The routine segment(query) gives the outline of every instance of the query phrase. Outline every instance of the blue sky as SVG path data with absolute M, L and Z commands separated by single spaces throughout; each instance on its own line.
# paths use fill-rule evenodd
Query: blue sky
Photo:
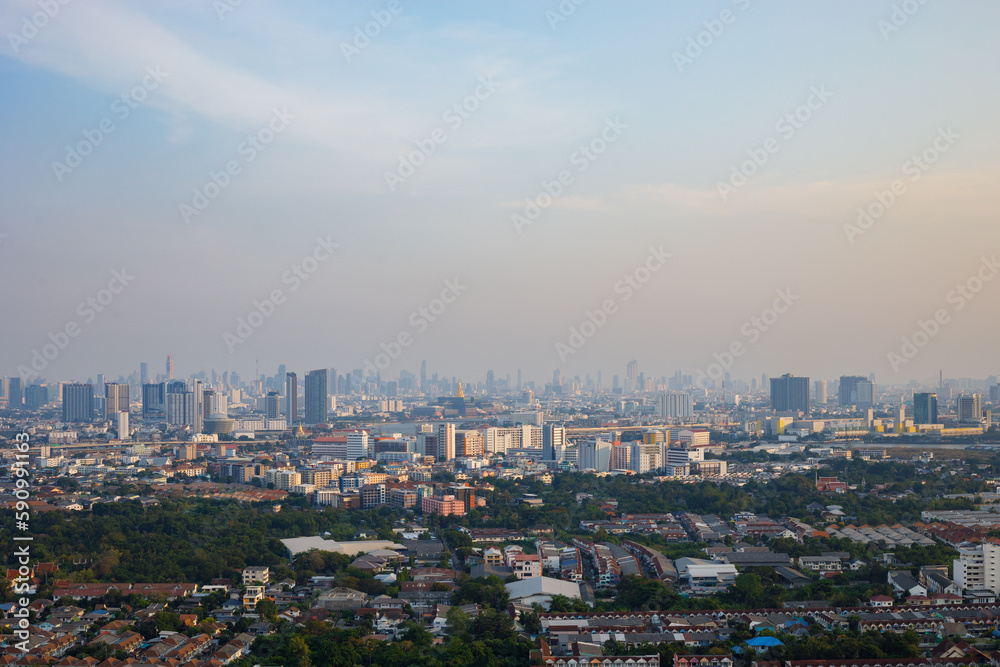
M 790 372 L 820 377 L 872 372 L 882 382 L 932 381 L 941 367 L 954 376 L 984 376 L 997 372 L 991 341 L 1000 281 L 989 282 L 960 308 L 948 297 L 997 249 L 997 4 L 912 2 L 904 23 L 892 2 L 584 3 L 552 28 L 559 2 L 406 3 L 365 47 L 346 59 L 342 46 L 390 2 L 333 3 L 244 1 L 222 15 L 210 0 L 167 3 L 71 0 L 24 40 L 24 19 L 42 10 L 37 2 L 6 1 L 0 8 L 2 113 L 0 274 L 7 285 L 0 374 L 15 374 L 58 331 L 76 321 L 82 330 L 45 365 L 49 380 L 128 374 L 143 360 L 156 369 L 170 352 L 181 375 L 210 367 L 250 375 L 256 358 L 264 368 L 360 367 L 403 332 L 416 335 L 384 374 L 416 369 L 425 357 L 432 369 L 472 380 L 524 370 L 525 378 L 619 373 L 633 356 L 653 376 L 702 370 L 735 341 L 748 344 L 730 370 L 737 377 Z M 672 257 L 627 303 L 614 286 L 661 244 Z M 778 289 L 790 289 L 801 298 L 752 344 L 740 328 L 768 307 Z M 410 317 L 457 277 L 469 286 L 425 331 L 415 332 Z M 244 342 L 227 345 L 225 336 L 276 288 L 287 298 Z M 619 306 L 594 335 L 569 355 L 556 346 L 608 298 Z M 533 223 L 518 231 L 512 218 L 566 169 L 573 179 Z M 91 322 L 83 322 L 77 305 L 98 293 L 123 266 L 136 276 Z M 894 367 L 890 355 L 940 308 L 950 318 L 917 354 Z M 845 227 L 897 178 L 906 188 L 872 226 L 854 237 Z M 180 209 L 232 160 L 240 171 L 208 206 L 186 222 Z M 314 251 L 319 236 L 341 246 L 295 291 L 282 276 Z M 770 139 L 778 149 L 724 201 L 717 185 Z M 391 191 L 385 177 L 437 129 L 446 139 Z M 53 166 L 104 121 L 114 127 L 61 181 Z M 239 146 L 268 126 L 276 108 L 294 116 L 250 162 Z M 902 166 L 948 131 L 954 139 L 915 181 Z M 775 124 L 810 100 L 816 88 L 830 93 L 788 137 Z M 623 129 L 579 172 L 579 148 L 598 139 L 609 121 Z M 120 97 L 141 86 L 149 68 L 164 73 L 122 119 Z M 679 70 L 675 56 L 700 37 L 706 47 Z M 468 98 L 474 107 L 456 128 L 450 109 Z M 898 30 L 884 29 L 896 10 Z

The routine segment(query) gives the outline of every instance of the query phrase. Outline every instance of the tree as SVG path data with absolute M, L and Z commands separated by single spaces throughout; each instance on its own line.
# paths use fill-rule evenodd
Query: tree
M 536 635 L 540 633 L 542 628 L 540 620 L 537 614 L 533 612 L 526 612 L 521 614 L 520 621 L 522 626 L 529 635 Z
M 255 610 L 258 615 L 264 620 L 268 622 L 274 623 L 278 621 L 278 609 L 276 604 L 272 599 L 264 598 L 256 603 Z

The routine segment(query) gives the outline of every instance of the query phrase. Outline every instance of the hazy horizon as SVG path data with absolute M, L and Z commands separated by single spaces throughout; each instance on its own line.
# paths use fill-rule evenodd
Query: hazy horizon
M 273 373 L 280 363 L 300 373 L 334 366 L 343 374 L 400 347 L 382 377 L 427 368 L 467 381 L 483 381 L 488 370 L 545 384 L 559 367 L 565 379 L 602 371 L 606 388 L 633 357 L 646 375 L 694 374 L 732 353 L 732 377 L 870 375 L 883 384 L 996 375 L 999 367 L 989 333 L 997 322 L 998 150 L 996 4 L 828 1 L 797 5 L 725 0 L 688 5 L 575 3 L 423 4 L 400 0 L 348 3 L 194 0 L 174 4 L 13 0 L 0 5 L 0 78 L 5 90 L 2 175 L 6 207 L 0 223 L 0 274 L 7 285 L 0 375 L 15 376 L 50 346 L 40 374 L 49 380 L 126 375 L 146 361 L 154 377 L 171 353 L 177 378 L 202 370 Z

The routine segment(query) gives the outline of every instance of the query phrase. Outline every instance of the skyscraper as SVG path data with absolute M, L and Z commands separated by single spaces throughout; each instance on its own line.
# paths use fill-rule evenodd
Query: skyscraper
M 269 391 L 265 398 L 265 419 L 279 419 L 281 412 L 281 396 L 279 392 L 275 391 Z
M 173 380 L 173 366 L 172 357 L 169 355 L 167 355 L 166 364 L 166 380 Z
M 566 430 L 564 427 L 550 424 L 543 427 L 543 460 L 550 461 L 555 461 L 557 448 L 565 447 L 566 441 Z
M 144 419 L 148 417 L 157 416 L 161 417 L 165 414 L 166 394 L 166 383 L 144 383 L 142 386 L 142 415 Z
M 772 409 L 777 412 L 793 412 L 800 411 L 804 413 L 809 413 L 809 377 L 797 377 L 785 374 L 778 378 L 770 378 L 771 400 Z
M 815 392 L 815 400 L 817 405 L 825 405 L 827 402 L 827 382 L 824 380 L 817 380 L 814 382 Z
M 89 421 L 93 418 L 94 402 L 94 389 L 92 384 L 69 383 L 62 386 L 63 416 L 62 422 L 80 422 Z
M 38 410 L 47 404 L 49 400 L 48 395 L 48 386 L 33 384 L 25 387 L 25 399 L 24 404 L 27 409 L 32 410 Z
M 455 426 L 450 423 L 444 423 L 439 425 L 437 435 L 437 451 L 436 460 L 439 462 L 449 461 L 455 458 Z
M 637 388 L 638 368 L 637 361 L 634 359 L 627 364 L 626 373 L 626 377 L 625 392 L 628 393 L 635 391 Z
M 957 397 L 956 404 L 956 412 L 958 423 L 977 424 L 981 422 L 983 412 L 982 407 L 981 395 L 973 393 L 969 394 L 963 393 Z
M 287 372 L 285 376 L 285 390 L 286 412 L 287 425 L 292 426 L 298 418 L 298 400 L 297 377 L 296 373 L 292 372 Z
M 144 384 L 144 383 L 148 382 L 148 362 L 140 362 L 140 384 Z
M 310 425 L 326 423 L 329 402 L 328 383 L 327 385 L 328 375 L 327 370 L 321 369 L 308 372 L 305 378 L 305 424 Z
M 913 398 L 913 418 L 914 424 L 934 424 L 938 423 L 937 393 L 914 393 Z
M 8 379 L 7 394 L 9 409 L 21 409 L 24 403 L 23 398 L 23 394 L 22 381 L 21 377 L 11 377 Z
M 108 419 L 117 419 L 118 412 L 129 412 L 129 385 L 116 383 L 105 383 L 105 417 Z
M 838 402 L 841 407 L 856 405 L 859 403 L 858 396 L 858 384 L 867 381 L 867 378 L 860 376 L 840 376 L 838 392 Z

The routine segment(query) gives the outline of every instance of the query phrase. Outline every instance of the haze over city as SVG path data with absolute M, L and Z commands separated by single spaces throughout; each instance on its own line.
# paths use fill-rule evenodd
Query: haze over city
M 564 377 L 620 374 L 633 357 L 651 377 L 696 373 L 741 344 L 728 370 L 734 377 L 874 375 L 879 383 L 937 385 L 938 375 L 984 377 L 995 373 L 997 206 L 998 5 L 870 2 L 765 3 L 748 0 L 686 4 L 322 2 L 56 2 L 44 21 L 30 22 L 40 3 L 17 0 L 0 5 L 4 133 L 0 166 L 6 213 L 0 221 L 0 275 L 7 285 L 0 376 L 24 375 L 37 352 L 47 358 L 34 371 L 51 380 L 128 376 L 143 361 L 158 369 L 171 353 L 179 377 L 214 368 L 252 376 L 277 369 L 359 368 L 405 338 L 383 376 L 418 371 L 422 360 L 445 376 L 481 382 L 489 370 L 546 383 L 558 367 Z

